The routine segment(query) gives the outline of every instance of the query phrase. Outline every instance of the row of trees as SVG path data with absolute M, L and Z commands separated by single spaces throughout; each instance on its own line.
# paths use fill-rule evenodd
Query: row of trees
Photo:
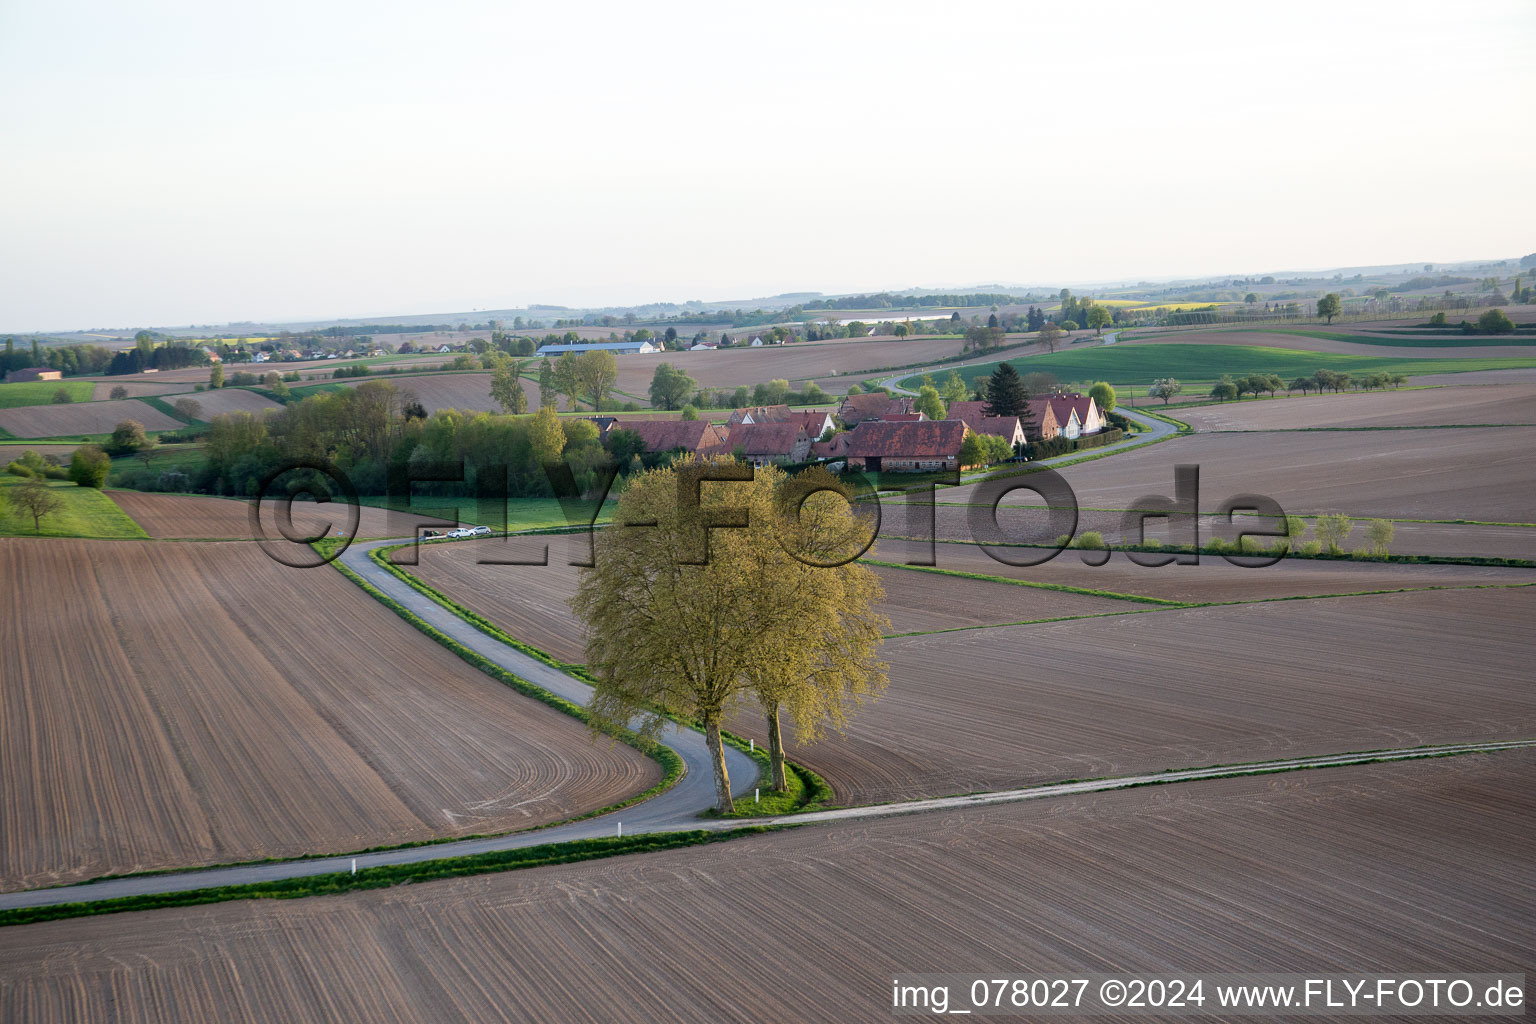
M 1287 384 L 1280 376 L 1270 373 L 1256 373 L 1238 377 L 1225 375 L 1211 388 L 1210 397 L 1218 401 L 1239 400 L 1245 395 L 1266 393 L 1272 397 L 1278 391 L 1309 393 L 1331 391 L 1336 393 L 1351 389 L 1374 390 L 1390 387 L 1395 389 L 1407 383 L 1409 378 L 1401 374 L 1385 372 L 1375 372 L 1355 377 L 1348 373 L 1321 369 L 1310 375 L 1299 376 Z M 1156 381 L 1149 390 L 1149 396 L 1163 398 L 1165 402 L 1183 388 L 1170 378 Z

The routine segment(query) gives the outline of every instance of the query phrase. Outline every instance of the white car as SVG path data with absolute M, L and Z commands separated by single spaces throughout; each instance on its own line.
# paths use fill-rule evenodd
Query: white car
M 459 539 L 471 536 L 471 531 L 467 528 L 457 528 L 446 533 L 445 537 L 452 539 Z
M 489 536 L 492 532 L 490 528 L 482 525 L 471 528 L 465 532 L 465 536 Z

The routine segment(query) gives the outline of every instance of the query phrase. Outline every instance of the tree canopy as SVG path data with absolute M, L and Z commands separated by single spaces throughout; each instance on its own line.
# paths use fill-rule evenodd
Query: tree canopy
M 1028 406 L 1029 395 L 1022 380 L 1011 363 L 1003 362 L 998 365 L 987 381 L 985 389 L 986 406 L 983 411 L 986 415 L 996 417 L 1016 416 L 1027 417 L 1029 413 Z

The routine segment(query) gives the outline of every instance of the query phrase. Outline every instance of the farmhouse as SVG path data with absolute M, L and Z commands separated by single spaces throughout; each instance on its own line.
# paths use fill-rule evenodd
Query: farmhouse
M 1058 393 L 1030 401 L 1033 410 L 1036 401 L 1047 403 L 1055 419 L 1059 434 L 1069 439 L 1095 434 L 1104 429 L 1104 419 L 1093 397 L 1074 393 L 1070 394 Z M 1036 413 L 1037 422 L 1044 422 L 1041 413 Z M 1042 435 L 1048 438 L 1056 435 Z
M 892 397 L 879 392 L 846 396 L 838 411 L 838 416 L 847 427 L 851 428 L 859 423 L 869 420 L 884 420 L 896 415 L 911 415 L 914 411 L 912 398 Z
M 733 426 L 740 424 L 753 424 L 789 422 L 793 414 L 787 404 L 750 407 L 734 410 L 729 417 L 728 423 Z
M 621 428 L 631 430 L 640 436 L 648 452 L 665 452 L 681 449 L 700 455 L 723 454 L 729 452 L 726 429 L 703 420 L 630 420 Z
M 6 378 L 6 382 L 47 381 L 54 381 L 62 379 L 62 371 L 45 367 L 30 367 L 16 369 L 9 372 Z
M 1002 437 L 1014 446 L 1024 443 L 1028 439 L 1021 419 L 1015 415 L 1007 417 L 984 417 L 973 420 L 963 421 L 974 433 Z
M 537 349 L 536 356 L 556 356 L 568 353 L 580 353 L 592 351 L 608 351 L 616 355 L 633 354 L 651 354 L 661 350 L 649 341 L 630 341 L 625 342 L 576 343 L 564 344 L 549 344 L 541 346 Z
M 790 422 L 744 423 L 729 427 L 727 445 L 732 452 L 739 452 L 744 459 L 755 467 L 773 464 L 796 463 L 806 461 L 810 454 L 811 440 L 798 424 Z
M 928 471 L 958 469 L 960 449 L 969 430 L 964 422 L 951 420 L 923 421 L 866 421 L 859 424 L 847 437 L 847 455 L 851 461 L 873 471 Z

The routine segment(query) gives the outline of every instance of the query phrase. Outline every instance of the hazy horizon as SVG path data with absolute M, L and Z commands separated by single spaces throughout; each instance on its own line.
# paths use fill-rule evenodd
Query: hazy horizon
M 235 11 L 185 3 L 27 2 L 0 9 L 7 161 L 0 319 L 15 331 L 365 317 L 552 304 L 578 306 L 741 298 L 799 291 L 833 293 L 994 281 L 1087 282 L 1520 256 L 1534 248 L 1536 144 L 1518 122 L 1536 83 L 1527 55 L 1536 39 L 1536 6 L 1512 0 L 1461 5 L 1453 21 L 1432 2 L 1373 8 L 1305 1 L 1246 16 L 1217 3 L 1175 18 L 1154 7 L 1116 2 L 1034 12 L 1010 4 L 966 3 L 937 18 L 925 4 L 784 5 L 769 12 L 687 3 L 644 9 L 612 4 L 567 11 L 458 2 L 424 13 L 402 4 L 282 3 Z

